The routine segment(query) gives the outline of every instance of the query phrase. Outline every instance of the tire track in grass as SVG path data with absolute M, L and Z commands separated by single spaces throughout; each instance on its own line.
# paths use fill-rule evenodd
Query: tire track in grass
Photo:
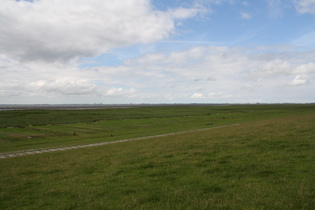
M 51 152 L 68 150 L 75 149 L 92 147 L 118 143 L 124 142 L 141 140 L 159 137 L 162 137 L 174 135 L 189 133 L 214 129 L 221 128 L 229 127 L 238 125 L 240 124 L 230 124 L 232 125 L 227 125 L 219 126 L 208 128 L 199 129 L 187 131 L 176 132 L 164 134 L 155 135 L 151 136 L 140 137 L 127 139 L 113 141 L 107 142 L 96 143 L 83 145 L 73 146 L 64 147 L 52 148 L 46 148 L 34 149 L 19 151 L 12 152 L 0 153 L 0 159 L 4 159 L 9 158 L 24 156 L 36 154 L 46 153 Z

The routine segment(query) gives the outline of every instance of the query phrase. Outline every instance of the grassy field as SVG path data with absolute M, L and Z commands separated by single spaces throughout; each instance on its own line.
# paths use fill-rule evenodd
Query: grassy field
M 154 135 L 212 127 L 237 123 L 249 122 L 258 120 L 310 112 L 315 110 L 315 105 L 245 105 L 223 106 L 174 106 L 126 108 L 91 110 L 29 110 L 7 111 L 0 112 L 0 152 L 7 152 L 38 148 L 69 146 L 94 143 Z
M 238 106 L 216 106 L 145 107 L 128 109 L 69 111 L 38 110 L 34 111 L 13 111 L 0 113 L 1 119 L 1 152 L 50 146 L 62 146 L 72 144 L 82 144 L 144 136 L 240 123 L 236 126 L 208 130 L 95 147 L 33 155 L 0 160 L 0 209 L 315 209 L 315 105 L 240 105 Z

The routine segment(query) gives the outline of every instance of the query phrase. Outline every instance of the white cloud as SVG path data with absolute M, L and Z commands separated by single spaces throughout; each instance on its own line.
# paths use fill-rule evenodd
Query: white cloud
M 11 84 L 7 84 L 1 85 L 2 94 L 8 94 L 18 96 L 41 97 L 86 97 L 90 98 L 119 97 L 135 97 L 137 91 L 133 88 L 109 88 L 105 86 L 99 86 L 99 87 L 92 82 L 84 79 L 78 80 L 74 80 L 70 78 L 67 79 L 63 78 L 54 81 L 40 80 L 29 83 Z
M 240 14 L 242 19 L 248 20 L 252 18 L 250 14 L 249 13 L 241 12 Z
M 134 59 L 127 64 L 134 69 L 132 72 L 138 74 L 137 78 L 141 78 L 144 83 L 140 83 L 137 89 L 142 89 L 142 85 L 150 84 L 153 89 L 159 89 L 160 93 L 165 92 L 176 95 L 187 92 L 186 97 L 204 99 L 214 99 L 221 100 L 225 99 L 234 100 L 236 98 L 242 98 L 246 94 L 257 92 L 271 98 L 278 94 L 275 90 L 283 89 L 285 85 L 291 82 L 293 76 L 304 74 L 309 76 L 314 74 L 315 67 L 314 63 L 308 61 L 313 59 L 308 52 L 295 52 L 293 48 L 289 48 L 269 49 L 267 52 L 251 51 L 235 48 L 208 46 L 203 47 L 195 47 L 187 50 L 165 54 L 161 53 L 149 54 L 138 59 Z M 250 96 L 255 99 L 257 96 Z
M 203 94 L 201 93 L 194 93 L 191 97 L 192 99 L 196 99 L 204 97 L 203 96 Z
M 25 97 L 42 98 L 45 102 L 47 98 L 70 98 L 74 99 L 75 97 L 82 98 L 96 98 L 119 97 L 133 97 L 137 94 L 135 88 L 126 86 L 124 87 L 117 87 L 124 83 L 119 80 L 120 75 L 125 74 L 129 70 L 123 67 L 114 69 L 110 68 L 88 69 L 83 70 L 69 64 L 48 64 L 45 62 L 34 62 L 19 64 L 4 57 L 0 61 L 0 70 L 2 74 L 0 81 L 0 98 Z M 3 104 L 6 101 L 2 100 Z
M 275 17 L 280 18 L 284 16 L 285 11 L 285 7 L 287 4 L 288 3 L 287 0 L 266 0 L 269 7 L 269 9 L 271 17 Z
M 269 60 L 264 62 L 263 61 L 261 65 L 257 65 L 255 69 L 254 68 L 252 72 L 250 72 L 249 76 L 252 77 L 261 78 L 272 77 L 285 74 L 290 74 L 294 67 L 293 66 L 288 60 L 283 60 L 275 58 L 276 59 L 270 59 L 269 57 Z
M 314 73 L 315 73 L 315 63 L 311 62 L 307 63 L 296 66 L 294 70 L 293 71 L 294 74 L 299 75 L 310 75 Z
M 173 9 L 169 10 L 169 13 L 176 19 L 184 19 L 189 18 L 196 15 L 199 11 L 197 8 L 185 8 L 179 7 L 181 8 Z
M 215 103 L 224 102 L 247 102 L 251 99 L 260 99 L 266 102 L 284 102 L 288 97 L 295 98 L 303 97 L 302 91 L 310 93 L 315 91 L 312 78 L 315 78 L 315 72 L 314 53 L 299 51 L 295 51 L 291 48 L 271 49 L 266 51 L 214 46 L 203 46 L 170 53 L 152 53 L 130 60 L 119 66 L 113 67 L 104 66 L 87 68 L 79 68 L 70 64 L 48 64 L 44 62 L 32 62 L 19 64 L 4 57 L 0 57 L 0 70 L 2 74 L 0 80 L 0 98 L 2 103 L 7 103 L 8 98 L 27 97 L 40 100 L 44 103 L 49 98 L 77 101 L 87 103 L 94 103 L 94 101 L 113 103 L 124 102 L 154 103 L 169 102 L 192 102 L 195 98 L 200 102 L 211 102 Z M 304 94 L 305 99 L 300 101 L 312 101 L 315 99 Z
M 289 83 L 290 85 L 295 86 L 299 86 L 304 85 L 310 82 L 309 81 L 309 80 L 307 76 L 303 75 L 297 75 L 293 80 L 293 81 Z
M 87 81 L 82 79 L 80 80 L 75 80 L 63 78 L 64 79 L 59 79 L 51 82 L 44 80 L 40 80 L 33 82 L 30 83 L 26 88 L 26 90 L 30 90 L 30 93 L 34 94 L 39 93 L 43 94 L 60 95 L 66 95 L 73 96 L 71 95 L 86 96 L 98 94 L 99 94 L 97 88 L 94 84 L 91 84 Z
M 312 46 L 315 47 L 315 31 L 311 31 L 311 32 L 305 34 L 299 37 L 292 42 L 295 45 L 300 46 L 304 46 L 308 47 Z M 315 8 L 314 9 L 315 11 Z
M 196 8 L 182 8 L 174 9 L 165 12 L 153 10 L 149 0 L 117 0 L 113 1 L 93 0 L 40 0 L 32 2 L 7 0 L 2 0 L 0 10 L 0 53 L 3 53 L 12 58 L 24 61 L 47 61 L 51 62 L 60 61 L 67 61 L 76 57 L 89 56 L 93 56 L 103 52 L 107 52 L 112 48 L 128 46 L 139 43 L 149 43 L 161 40 L 167 37 L 174 32 L 175 26 L 174 21 L 177 19 L 185 19 L 193 16 L 198 12 Z
M 131 97 L 135 96 L 136 92 L 136 89 L 132 88 L 130 89 L 116 88 L 112 88 L 108 90 L 107 91 L 106 89 L 105 96 L 118 97 Z
M 209 94 L 208 92 L 208 97 L 211 98 L 229 98 L 233 97 L 233 96 L 229 94 L 225 94 L 221 92 L 210 92 Z
M 249 6 L 249 3 L 247 1 L 242 1 L 242 5 L 247 6 L 245 7 Z
M 247 102 L 251 100 L 269 101 L 273 99 L 283 101 L 290 95 L 294 98 L 300 98 L 302 94 L 309 101 L 315 100 L 307 95 L 314 91 L 315 65 L 314 61 L 315 53 L 313 48 L 315 33 L 309 28 L 308 33 L 303 35 L 287 44 L 252 48 L 231 47 L 235 41 L 231 40 L 229 46 L 218 46 L 217 36 L 215 22 L 219 16 L 213 11 L 220 6 L 227 6 L 235 11 L 239 11 L 240 18 L 251 19 L 253 15 L 262 14 L 263 8 L 253 8 L 254 4 L 250 1 L 220 0 L 175 1 L 178 7 L 174 8 L 168 3 L 163 3 L 165 7 L 156 4 L 151 0 L 117 0 L 113 1 L 93 0 L 38 0 L 33 2 L 9 0 L 2 0 L 0 10 L 0 103 L 8 103 L 9 98 L 37 99 L 43 103 L 50 97 L 57 99 L 78 102 L 94 103 L 95 99 L 102 101 L 116 102 L 125 99 L 141 102 L 189 102 L 196 98 L 200 102 Z M 273 17 L 282 17 L 286 20 L 285 14 L 289 14 L 295 6 L 299 13 L 314 14 L 315 0 L 286 1 L 282 0 L 265 0 L 269 8 L 269 14 Z M 238 38 L 237 43 L 249 41 L 248 37 L 253 40 L 251 46 L 255 43 L 268 41 L 263 29 L 245 32 L 245 37 Z M 186 33 L 179 39 L 162 40 L 177 34 L 176 26 L 180 26 L 181 33 Z M 183 20 L 198 16 L 203 20 L 202 24 L 198 26 L 196 19 L 188 24 Z M 286 31 L 281 34 L 283 44 L 291 37 L 285 37 Z M 208 20 L 210 24 L 207 29 L 201 30 L 201 25 L 206 25 Z M 239 26 L 241 31 L 250 23 L 244 23 Z M 100 55 L 100 56 L 78 60 L 76 58 Z M 90 65 L 83 61 L 96 61 Z M 289 35 L 293 37 L 302 32 L 298 32 Z M 203 15 L 213 14 L 213 18 Z M 219 39 L 224 43 L 224 36 Z M 156 8 L 164 8 L 163 12 Z M 280 36 L 275 33 L 275 38 Z
M 294 0 L 295 6 L 297 11 L 300 13 L 305 14 L 303 13 L 315 14 L 315 0 Z

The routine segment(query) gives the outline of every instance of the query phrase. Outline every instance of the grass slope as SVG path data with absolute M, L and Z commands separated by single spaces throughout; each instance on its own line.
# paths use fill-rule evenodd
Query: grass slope
M 74 150 L 0 160 L 0 209 L 7 209 L 315 209 L 315 112 L 306 114 L 299 114 L 246 123 L 234 127 L 222 128 L 153 139 Z

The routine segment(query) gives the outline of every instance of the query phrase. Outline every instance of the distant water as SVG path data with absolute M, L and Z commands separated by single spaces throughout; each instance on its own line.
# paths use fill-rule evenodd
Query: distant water
M 4 105 L 0 105 L 0 111 L 19 110 L 78 110 L 93 109 L 97 109 L 116 108 L 125 108 L 132 107 L 132 105 L 108 105 L 98 104 L 94 105 L 88 104 L 75 104 L 71 105 L 67 104 L 56 104 L 58 105 L 52 104 L 24 104 L 20 105 L 12 104 L 8 104 Z
M 0 111 L 19 110 L 78 110 L 95 109 L 99 109 L 118 108 L 132 108 L 136 107 L 163 106 L 226 106 L 231 104 L 0 104 Z

